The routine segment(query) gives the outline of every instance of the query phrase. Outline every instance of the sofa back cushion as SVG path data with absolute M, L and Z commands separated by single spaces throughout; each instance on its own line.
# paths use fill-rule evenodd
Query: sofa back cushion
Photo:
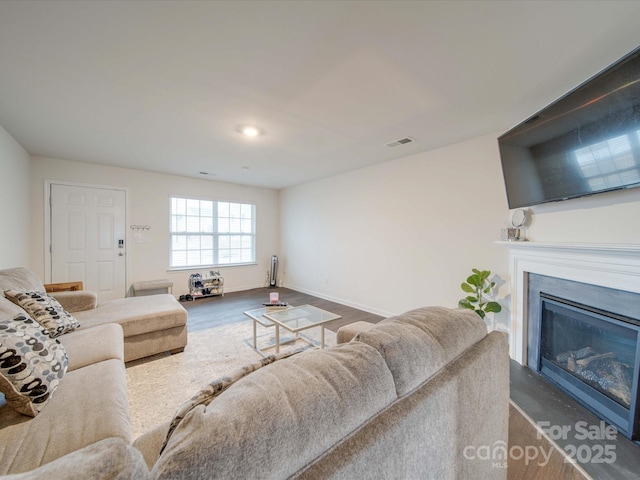
M 112 359 L 103 361 L 66 373 L 58 388 L 47 404 L 34 419 L 18 413 L 7 405 L 0 405 L 0 476 L 29 471 L 106 438 L 117 437 L 130 444 L 131 438 L 127 396 L 127 387 L 125 367 L 121 360 Z M 54 479 L 64 477 L 48 477 Z
M 26 472 L 7 476 L 5 480 L 39 480 L 46 479 L 85 480 L 111 480 L 115 479 L 150 480 L 151 476 L 139 451 L 120 438 L 109 438 L 97 442 L 37 468 Z
M 39 278 L 32 272 L 29 269 L 22 267 L 0 270 L 0 320 L 4 320 L 9 319 L 20 313 L 25 313 L 23 309 L 13 303 L 6 298 L 3 291 L 12 289 L 19 290 L 32 290 L 45 291 L 44 286 Z
M 4 293 L 0 290 L 0 321 L 12 318 L 19 314 L 27 314 L 22 308 L 15 304 L 5 297 L 4 298 Z
M 370 330 L 359 333 L 352 341 L 365 343 L 375 348 L 385 360 L 394 378 L 398 396 L 405 395 L 435 374 L 444 366 L 487 335 L 486 325 L 474 311 L 463 309 L 450 309 L 442 307 L 423 307 L 383 320 Z
M 6 290 L 34 290 L 44 292 L 45 290 L 43 283 L 32 271 L 24 267 L 17 267 L 15 268 L 0 270 L 0 291 L 4 292 Z
M 506 452 L 508 436 L 509 374 L 508 343 L 506 333 L 492 332 L 445 366 L 428 380 L 407 395 L 403 396 L 352 435 L 349 436 L 294 478 L 301 480 L 332 479 L 412 479 L 451 480 L 463 479 L 506 480 L 508 470 L 492 455 L 478 455 L 484 448 L 493 453 L 502 449 Z
M 326 350 L 308 351 L 266 366 L 241 379 L 207 405 L 199 405 L 189 412 L 175 430 L 152 472 L 155 478 L 193 478 L 205 475 L 209 478 L 287 478 L 326 451 L 394 401 L 396 395 L 392 376 L 378 352 L 368 345 L 352 343 Z

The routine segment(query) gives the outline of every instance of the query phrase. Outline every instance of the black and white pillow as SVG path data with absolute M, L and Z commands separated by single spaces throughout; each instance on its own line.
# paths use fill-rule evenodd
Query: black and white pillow
M 80 326 L 78 320 L 65 310 L 56 299 L 43 292 L 35 291 L 28 291 L 8 290 L 4 292 L 6 297 L 14 303 L 25 310 L 29 316 L 36 320 L 46 331 L 51 338 L 73 331 Z
M 5 396 L 7 403 L 17 411 L 23 414 L 35 417 L 44 407 L 60 383 L 67 369 L 68 359 L 64 348 L 57 339 L 52 339 L 46 334 L 41 325 L 31 318 L 20 313 L 11 320 L 0 321 L 0 390 Z

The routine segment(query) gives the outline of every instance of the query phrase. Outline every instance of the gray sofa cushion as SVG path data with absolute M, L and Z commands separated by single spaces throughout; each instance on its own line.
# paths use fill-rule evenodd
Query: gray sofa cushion
M 16 305 L 5 297 L 3 291 L 0 295 L 0 320 L 4 320 L 12 318 L 19 314 L 26 314 L 26 312 L 20 307 Z
M 208 405 L 223 392 L 229 388 L 236 382 L 242 378 L 259 369 L 276 361 L 284 359 L 301 352 L 302 348 L 288 352 L 284 352 L 272 355 L 259 359 L 252 363 L 247 364 L 220 378 L 214 380 L 207 385 L 183 404 L 179 408 L 171 421 L 164 441 L 159 451 L 160 455 L 169 441 L 172 434 L 187 414 L 199 405 Z
M 393 379 L 383 360 L 376 350 L 367 345 L 352 343 L 325 350 L 308 351 L 265 367 L 238 381 L 207 406 L 201 405 L 190 411 L 176 429 L 152 471 L 156 478 L 241 478 L 282 479 L 291 475 L 355 430 L 364 422 L 393 402 L 396 397 Z
M 121 360 L 107 360 L 67 373 L 46 407 L 34 418 L 27 417 L 16 412 L 8 405 L 0 403 L 0 459 L 0 474 L 19 473 L 34 469 L 44 464 L 103 439 L 111 437 L 120 437 L 129 443 L 131 434 L 129 421 L 125 369 Z
M 458 480 L 463 479 L 506 480 L 507 469 L 495 466 L 500 462 L 491 457 L 466 459 L 465 446 L 487 446 L 493 452 L 497 446 L 506 445 L 508 434 L 509 369 L 507 337 L 505 333 L 492 332 L 407 395 L 403 396 L 352 435 L 348 437 L 292 478 L 309 480 L 324 479 L 383 479 Z
M 109 438 L 90 445 L 55 461 L 46 464 L 34 470 L 24 473 L 5 476 L 2 480 L 39 480 L 46 479 L 55 480 L 59 479 L 70 480 L 146 480 L 151 478 L 150 474 L 140 453 L 126 442 L 118 438 Z
M 30 270 L 24 267 L 15 268 L 0 270 L 0 291 L 4 292 L 6 290 L 32 290 L 44 292 L 45 288 L 41 280 Z
M 25 313 L 24 310 L 7 299 L 4 294 L 4 290 L 30 290 L 45 291 L 44 286 L 38 277 L 28 269 L 23 267 L 19 267 L 4 270 L 0 270 L 0 320 L 11 318 L 19 313 Z
M 53 297 L 62 304 L 62 307 L 66 310 L 71 313 L 95 309 L 97 306 L 97 293 L 91 291 L 81 290 L 79 291 L 71 291 L 53 292 L 49 295 Z
M 100 325 L 90 329 L 79 330 L 63 335 L 57 339 L 65 348 L 69 362 L 68 371 L 72 371 L 88 365 L 111 359 L 116 359 L 124 362 L 124 345 L 123 334 L 121 326 L 111 322 L 110 324 Z
M 77 312 L 73 315 L 81 322 L 81 329 L 116 321 L 122 326 L 125 338 L 185 325 L 187 320 L 187 312 L 176 300 L 171 294 L 161 294 L 152 296 L 132 297 L 112 300 L 99 304 L 96 309 Z
M 481 318 L 474 311 L 462 309 L 450 309 L 442 307 L 423 307 L 379 322 L 374 328 L 358 334 L 353 341 L 365 343 L 377 349 L 386 361 L 393 375 L 398 396 L 405 395 L 436 373 L 444 366 L 487 335 L 487 329 Z

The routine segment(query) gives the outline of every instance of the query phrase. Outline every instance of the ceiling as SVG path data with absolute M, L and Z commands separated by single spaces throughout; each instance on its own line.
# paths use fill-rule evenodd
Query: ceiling
M 210 173 L 205 178 L 271 188 L 283 188 L 510 128 L 640 44 L 640 2 L 590 1 L 369 1 L 163 1 L 5 1 L 0 1 L 0 124 L 32 155 L 119 166 L 201 178 L 200 172 Z M 265 133 L 249 140 L 235 130 L 240 124 L 255 124 Z M 417 142 L 392 148 L 385 145 L 408 135 Z

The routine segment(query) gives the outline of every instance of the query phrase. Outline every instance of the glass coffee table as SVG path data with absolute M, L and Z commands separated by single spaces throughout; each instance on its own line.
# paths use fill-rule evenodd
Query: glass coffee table
M 253 327 L 253 349 L 260 354 L 266 357 L 268 354 L 264 352 L 261 348 L 258 348 L 257 324 L 265 328 L 269 328 L 274 327 L 275 323 L 263 316 L 267 313 L 267 307 L 262 307 L 242 312 L 247 316 L 252 319 Z M 294 338 L 285 339 L 279 343 L 281 344 L 288 343 L 296 340 L 295 336 Z M 271 348 L 276 345 L 275 342 L 273 344 L 262 348 Z M 290 305 L 288 308 L 292 308 Z
M 253 320 L 253 345 L 255 350 L 264 355 L 264 353 L 257 346 L 256 328 L 258 323 L 264 327 L 268 327 L 275 326 L 275 352 L 279 353 L 281 345 L 285 343 L 300 339 L 312 345 L 316 345 L 312 341 L 299 335 L 301 331 L 319 326 L 321 329 L 321 335 L 320 348 L 325 348 L 325 336 L 324 325 L 330 321 L 342 318 L 341 316 L 329 312 L 310 305 L 304 305 L 296 307 L 290 307 L 282 310 L 267 312 L 265 308 L 260 308 L 243 312 Z M 280 340 L 280 329 L 281 327 L 297 336 L 293 338 L 289 338 L 284 341 Z

